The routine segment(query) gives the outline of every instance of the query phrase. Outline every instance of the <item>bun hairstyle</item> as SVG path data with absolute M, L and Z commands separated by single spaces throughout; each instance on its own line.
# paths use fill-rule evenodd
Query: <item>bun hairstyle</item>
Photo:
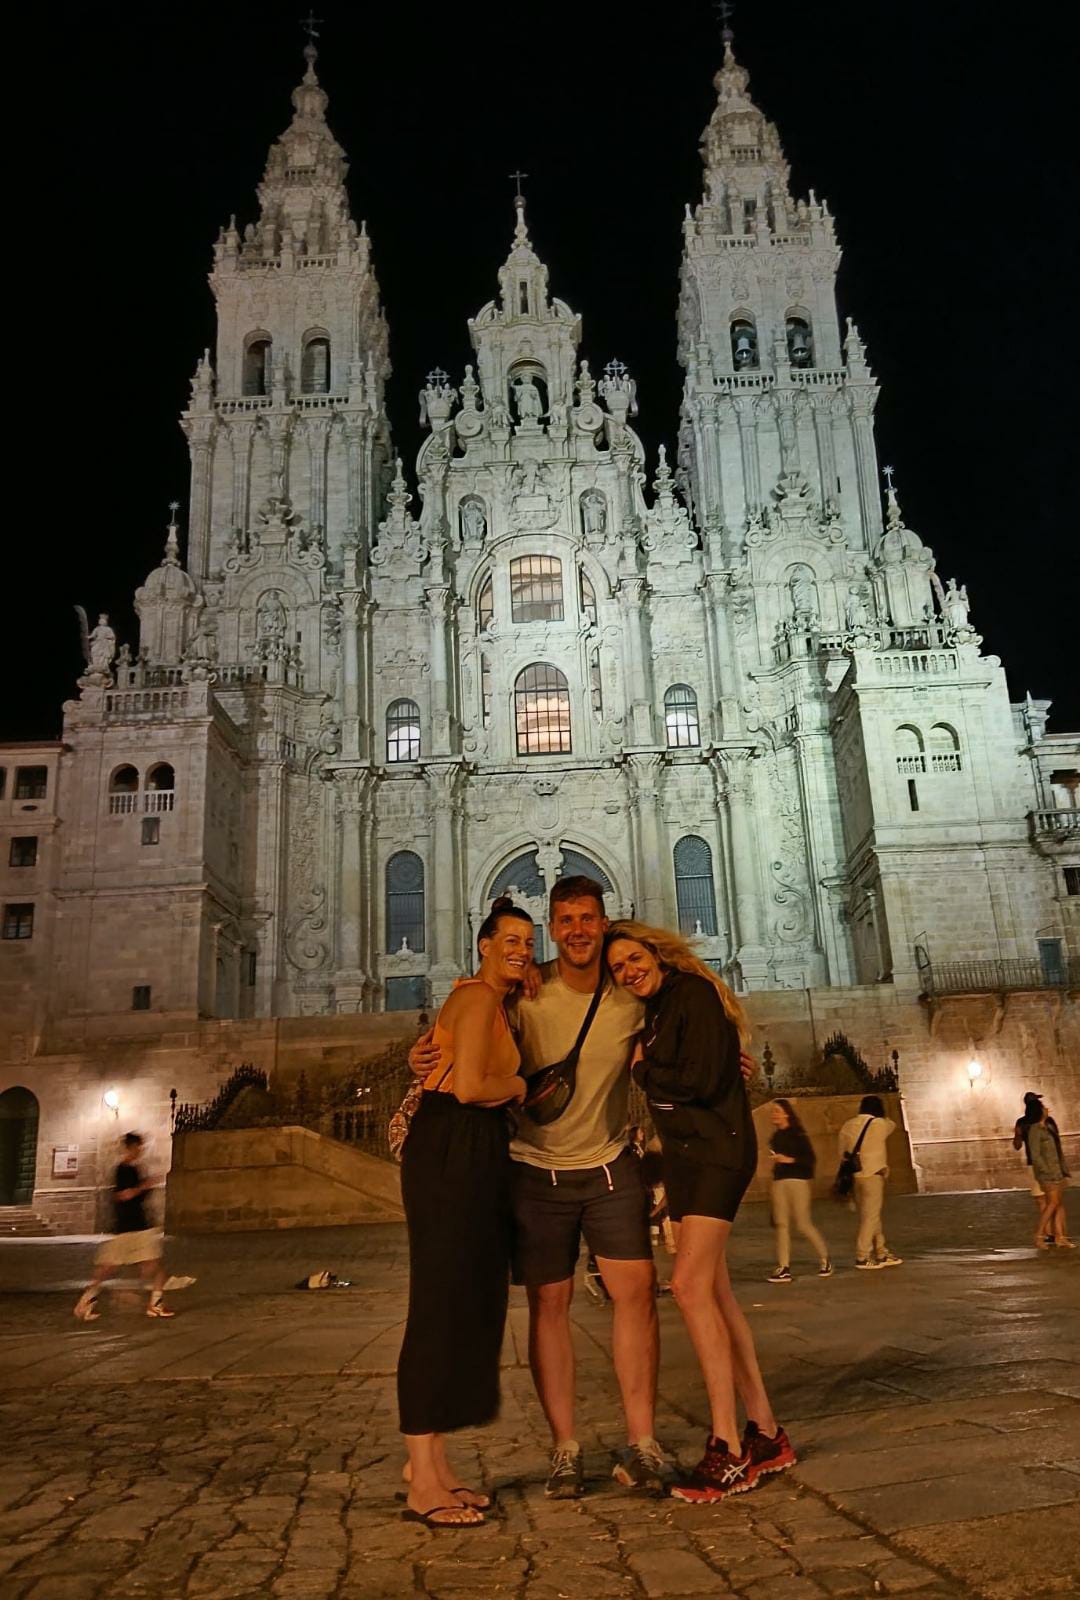
M 502 918 L 514 917 L 527 923 L 531 930 L 534 926 L 532 917 L 527 911 L 515 905 L 509 896 L 499 896 L 493 901 L 489 912 L 478 930 L 477 941 L 478 955 L 481 941 L 493 937 Z

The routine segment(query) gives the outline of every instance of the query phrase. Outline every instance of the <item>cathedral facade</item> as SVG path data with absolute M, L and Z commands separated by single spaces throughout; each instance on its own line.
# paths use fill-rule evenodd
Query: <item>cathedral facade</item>
M 6 867 L 3 993 L 27 1028 L 136 1010 L 199 1018 L 265 1018 L 412 1009 L 438 1002 L 471 963 L 475 929 L 494 893 L 510 890 L 543 927 L 545 896 L 559 874 L 587 872 L 605 884 L 610 911 L 683 927 L 740 992 L 896 984 L 916 991 L 926 971 L 967 963 L 1023 963 L 1052 985 L 1078 957 L 1080 798 L 1076 737 L 1046 734 L 1047 702 L 1010 703 L 1001 662 L 983 652 L 964 585 L 939 577 L 932 550 L 906 525 L 889 469 L 880 474 L 873 429 L 877 387 L 855 325 L 840 326 L 834 290 L 840 249 L 826 204 L 793 196 L 777 131 L 755 105 L 728 38 L 703 145 L 704 191 L 685 219 L 676 339 L 686 381 L 671 459 L 649 460 L 635 429 L 636 383 L 621 361 L 590 367 L 578 314 L 552 292 L 520 199 L 496 293 L 468 324 L 475 359 L 461 376 L 431 371 L 419 395 L 426 442 L 408 471 L 396 457 L 384 401 L 390 342 L 366 233 L 353 219 L 313 51 L 258 191 L 258 218 L 221 230 L 211 271 L 218 339 L 198 362 L 182 423 L 192 455 L 186 543 L 174 517 L 160 563 L 137 592 L 138 645 L 119 647 L 106 617 L 86 633 L 87 663 L 59 745 L 25 767 L 51 772 L 49 841 L 35 879 Z M 17 753 L 8 752 L 7 832 L 28 838 L 40 819 L 15 801 Z

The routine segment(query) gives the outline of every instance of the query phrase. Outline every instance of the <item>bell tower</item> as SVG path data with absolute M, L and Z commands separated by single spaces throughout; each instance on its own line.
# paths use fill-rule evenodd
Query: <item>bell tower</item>
M 238 544 L 245 545 L 260 506 L 270 498 L 286 499 L 333 561 L 350 543 L 369 547 L 384 490 L 388 449 L 383 397 L 389 369 L 387 333 L 365 225 L 352 219 L 345 187 L 348 164 L 325 119 L 328 99 L 316 76 L 317 48 L 308 42 L 304 77 L 292 94 L 293 120 L 272 147 L 258 192 L 259 216 L 239 231 L 233 216 L 216 241 L 210 283 L 217 309 L 217 346 L 197 363 L 189 408 L 181 419 L 192 456 L 188 565 L 196 581 L 218 574 Z

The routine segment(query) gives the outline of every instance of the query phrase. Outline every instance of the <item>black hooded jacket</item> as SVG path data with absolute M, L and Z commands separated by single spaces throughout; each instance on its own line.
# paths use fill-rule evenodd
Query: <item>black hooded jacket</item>
M 647 1096 L 649 1109 L 665 1150 L 693 1161 L 740 1170 L 753 1170 L 757 1156 L 757 1143 L 750 1105 L 740 1069 L 740 1042 L 737 1029 L 726 1015 L 719 994 L 708 980 L 690 972 L 668 971 L 657 993 L 646 1000 L 646 1018 L 642 1037 L 643 1059 L 634 1067 L 634 1077 Z

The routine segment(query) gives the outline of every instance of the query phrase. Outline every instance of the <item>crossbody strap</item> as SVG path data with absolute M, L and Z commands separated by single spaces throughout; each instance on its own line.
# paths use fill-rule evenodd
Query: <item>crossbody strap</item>
M 875 1120 L 874 1116 L 870 1116 L 865 1124 L 851 1153 L 854 1155 L 858 1154 L 859 1150 L 871 1123 Z
M 596 1014 L 606 982 L 602 971 L 597 986 L 594 992 L 588 1009 L 572 1049 L 565 1062 L 576 1064 L 583 1046 Z

